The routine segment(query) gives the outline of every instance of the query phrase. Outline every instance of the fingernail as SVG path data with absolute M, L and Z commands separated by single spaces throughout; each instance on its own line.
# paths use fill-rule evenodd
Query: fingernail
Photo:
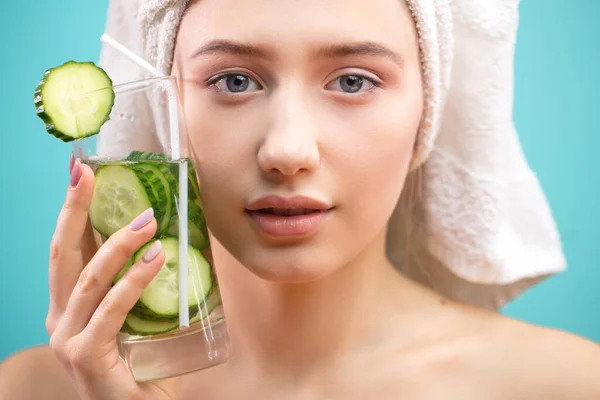
M 70 156 L 70 160 L 69 171 L 71 172 L 73 168 L 75 160 L 75 158 L 73 152 L 71 152 Z
M 142 258 L 142 259 L 145 263 L 149 263 L 155 259 L 161 251 L 162 247 L 160 240 L 156 240 L 150 247 L 146 252 Z
M 71 170 L 70 181 L 70 185 L 73 187 L 77 186 L 81 177 L 81 171 L 82 173 L 81 166 L 79 160 L 75 160 L 73 166 Z
M 130 229 L 133 231 L 137 231 L 139 230 L 149 222 L 150 222 L 154 215 L 153 210 L 153 208 L 149 208 L 146 210 L 134 219 L 130 224 Z

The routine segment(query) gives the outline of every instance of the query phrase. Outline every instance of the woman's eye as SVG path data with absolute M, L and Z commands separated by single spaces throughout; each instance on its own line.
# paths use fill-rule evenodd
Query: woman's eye
M 377 82 L 372 79 L 368 78 L 358 75 L 344 75 L 331 82 L 328 86 L 329 89 L 340 90 L 346 93 L 351 94 L 367 91 L 378 85 Z
M 244 74 L 222 74 L 212 79 L 208 82 L 210 86 L 214 86 L 219 92 L 242 93 L 249 91 L 255 91 L 263 88 L 252 78 Z

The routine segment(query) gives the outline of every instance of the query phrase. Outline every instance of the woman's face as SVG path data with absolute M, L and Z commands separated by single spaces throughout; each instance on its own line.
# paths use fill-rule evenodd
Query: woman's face
M 405 4 L 398 0 L 277 0 L 201 0 L 191 5 L 182 22 L 176 45 L 173 71 L 181 80 L 183 102 L 190 144 L 196 162 L 208 226 L 216 239 L 251 272 L 265 279 L 280 282 L 304 282 L 316 280 L 340 268 L 368 251 L 382 251 L 387 221 L 400 195 L 407 172 L 422 111 L 423 100 L 417 39 L 411 16 Z

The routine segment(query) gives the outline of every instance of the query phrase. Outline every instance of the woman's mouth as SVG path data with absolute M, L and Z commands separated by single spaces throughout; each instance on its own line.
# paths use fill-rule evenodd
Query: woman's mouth
M 299 208 L 297 209 L 275 208 L 264 208 L 264 209 L 257 210 L 264 213 L 271 214 L 281 216 L 293 216 L 310 214 L 314 212 L 318 212 L 320 210 Z
M 285 198 L 277 196 L 271 196 L 260 199 L 253 203 L 246 211 L 253 223 L 264 233 L 269 236 L 278 237 L 305 237 L 316 233 L 323 225 L 332 207 L 323 202 L 304 197 L 299 197 Z

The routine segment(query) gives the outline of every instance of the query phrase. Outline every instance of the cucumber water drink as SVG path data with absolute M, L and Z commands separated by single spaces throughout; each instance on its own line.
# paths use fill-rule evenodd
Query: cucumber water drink
M 184 163 L 188 165 L 188 208 L 186 217 L 188 222 L 187 252 L 188 282 L 188 303 L 191 328 L 202 327 L 202 322 L 210 317 L 214 323 L 223 319 L 220 294 L 213 269 L 208 236 L 197 183 L 197 179 L 192 160 L 168 161 L 164 155 L 155 153 L 134 151 L 124 161 L 83 161 L 91 166 L 95 176 L 95 184 L 90 211 L 90 220 L 102 243 L 146 209 L 153 208 L 158 227 L 154 238 L 136 253 L 114 280 L 115 284 L 120 280 L 129 267 L 139 260 L 155 240 L 160 240 L 166 257 L 165 263 L 158 274 L 143 292 L 135 307 L 131 310 L 122 328 L 122 333 L 128 341 L 143 340 L 145 336 L 179 332 L 179 295 L 178 280 L 180 242 L 179 238 L 178 181 L 178 170 Z
M 230 358 L 230 345 L 218 282 L 214 266 L 197 176 L 187 143 L 185 123 L 179 108 L 176 80 L 172 77 L 162 77 L 114 85 L 106 72 L 92 63 L 69 62 L 45 72 L 35 91 L 34 98 L 37 115 L 43 120 L 47 132 L 63 141 L 72 143 L 74 155 L 93 170 L 95 179 L 89 217 L 98 245 L 102 245 L 116 232 L 130 224 L 133 219 L 151 207 L 158 225 L 154 237 L 133 255 L 114 279 L 113 285 L 125 276 L 127 270 L 142 258 L 146 251 L 155 241 L 160 240 L 166 260 L 156 276 L 143 291 L 135 306 L 128 312 L 117 339 L 121 356 L 137 381 L 147 381 L 176 376 L 223 363 Z

